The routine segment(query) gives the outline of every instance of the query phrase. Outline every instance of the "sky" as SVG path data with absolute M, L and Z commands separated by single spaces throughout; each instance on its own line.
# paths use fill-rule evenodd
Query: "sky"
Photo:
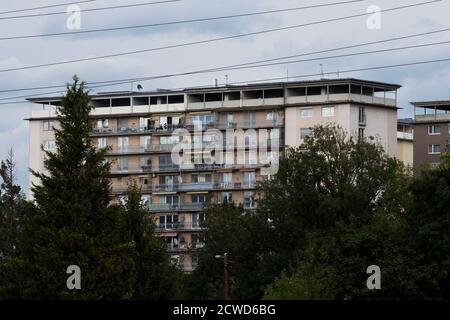
M 17 183 L 28 193 L 28 123 L 25 119 L 30 115 L 31 105 L 22 98 L 4 100 L 16 96 L 41 94 L 58 90 L 52 89 L 18 92 L 1 92 L 3 90 L 65 84 L 76 74 L 82 79 L 89 82 L 176 73 L 299 54 L 449 28 L 450 0 L 442 0 L 424 5 L 379 13 L 381 18 L 367 16 L 329 22 L 246 37 L 92 61 L 6 72 L 7 69 L 158 47 L 309 23 L 365 13 L 370 6 L 376 6 L 382 10 L 424 2 L 428 0 L 407 0 L 393 1 L 381 0 L 361 1 L 324 7 L 212 21 L 85 34 L 6 40 L 1 38 L 17 36 L 77 31 L 68 28 L 67 21 L 72 15 L 65 14 L 9 19 L 4 17 L 50 12 L 65 12 L 68 6 L 77 0 L 18 0 L 0 4 L 0 99 L 0 159 L 4 159 L 12 147 L 16 156 Z M 450 99 L 450 61 L 423 65 L 342 74 L 337 71 L 450 58 L 450 43 L 405 50 L 281 65 L 243 70 L 234 70 L 138 82 L 147 90 L 187 87 L 199 85 L 213 85 L 215 78 L 223 85 L 227 74 L 229 83 L 235 82 L 309 74 L 329 73 L 326 78 L 351 77 L 399 84 L 403 86 L 398 93 L 399 118 L 413 116 L 409 101 Z M 85 30 L 195 19 L 342 2 L 347 0 L 184 0 L 144 6 L 98 11 L 83 11 L 87 9 L 149 2 L 153 0 L 97 0 L 80 4 L 80 31 Z M 311 56 L 316 57 L 450 41 L 450 31 L 430 35 Z M 7 11 L 56 4 L 68 4 L 65 6 L 13 13 L 3 13 Z M 131 90 L 130 83 L 119 86 L 97 89 L 97 91 Z M 319 79 L 319 76 L 305 79 Z

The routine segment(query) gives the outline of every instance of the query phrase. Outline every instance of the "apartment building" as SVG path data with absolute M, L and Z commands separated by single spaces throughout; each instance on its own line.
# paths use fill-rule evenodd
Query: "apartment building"
M 423 101 L 419 102 L 410 102 L 414 107 L 414 168 L 417 170 L 427 163 L 435 166 L 440 163 L 441 154 L 446 151 L 450 142 L 450 101 Z
M 207 202 L 233 201 L 249 210 L 255 209 L 255 183 L 276 173 L 279 156 L 285 148 L 301 144 L 314 125 L 322 123 L 338 123 L 354 136 L 369 136 L 381 143 L 388 154 L 395 156 L 397 141 L 397 95 L 398 85 L 354 79 L 337 79 L 331 80 L 255 84 L 238 86 L 233 85 L 176 90 L 158 90 L 150 92 L 118 92 L 98 94 L 91 97 L 93 126 L 92 139 L 99 148 L 111 146 L 107 159 L 113 164 L 109 175 L 117 200 L 122 201 L 130 178 L 138 180 L 148 212 L 155 218 L 158 234 L 165 239 L 169 251 L 182 270 L 189 272 L 196 268 L 197 260 L 196 251 L 203 246 L 202 232 L 204 225 L 203 205 Z M 46 150 L 55 150 L 53 128 L 57 127 L 56 114 L 60 97 L 31 98 L 32 108 L 30 119 L 30 167 L 34 170 L 43 171 L 44 153 L 39 149 L 42 144 Z M 37 183 L 31 175 L 29 183 Z
M 397 123 L 397 151 L 396 158 L 401 161 L 408 166 L 413 167 L 414 157 L 414 145 L 413 141 L 414 137 L 414 120 L 409 118 L 405 119 L 399 119 Z

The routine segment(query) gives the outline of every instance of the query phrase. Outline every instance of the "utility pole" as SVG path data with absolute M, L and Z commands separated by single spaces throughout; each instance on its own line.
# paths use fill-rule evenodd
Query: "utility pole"
M 223 255 L 216 255 L 215 258 L 218 259 L 223 259 L 224 263 L 224 300 L 229 300 L 229 280 L 228 265 L 229 267 L 228 253 L 224 253 Z
M 229 285 L 228 264 L 228 253 L 224 253 L 224 300 L 229 300 Z

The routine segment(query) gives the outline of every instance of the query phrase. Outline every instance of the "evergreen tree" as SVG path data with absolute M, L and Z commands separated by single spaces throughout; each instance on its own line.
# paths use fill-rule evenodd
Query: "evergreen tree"
M 21 206 L 25 200 L 20 187 L 15 184 L 15 165 L 13 148 L 9 150 L 6 160 L 1 161 L 0 168 L 0 177 L 2 178 L 2 182 L 0 186 L 0 261 L 7 259 L 13 255 L 17 246 L 17 240 L 19 236 L 20 228 L 20 216 Z
M 134 264 L 131 256 L 134 249 L 134 242 L 127 241 L 122 233 L 125 218 L 120 207 L 116 205 L 111 205 L 110 182 L 106 176 L 110 166 L 105 160 L 106 150 L 98 150 L 91 142 L 92 123 L 88 116 L 91 110 L 89 97 L 84 85 L 75 76 L 73 84 L 67 86 L 67 93 L 58 109 L 58 121 L 61 128 L 55 131 L 56 153 L 46 152 L 45 167 L 48 173 L 32 172 L 41 182 L 31 187 L 34 197 L 34 204 L 28 205 L 24 213 L 24 235 L 19 244 L 20 256 L 10 264 L 8 276 L 10 285 L 7 292 L 10 297 L 38 299 L 111 299 L 130 298 L 133 294 L 133 284 L 132 277 Z M 65 272 L 70 265 L 78 265 L 81 270 L 81 290 L 69 290 L 66 285 L 66 280 L 70 275 Z

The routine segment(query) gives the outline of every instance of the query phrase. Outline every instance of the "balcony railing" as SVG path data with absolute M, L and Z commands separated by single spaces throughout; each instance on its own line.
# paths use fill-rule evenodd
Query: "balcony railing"
M 178 125 L 174 125 L 154 126 L 146 127 L 126 126 L 117 128 L 117 127 L 98 128 L 94 128 L 92 134 L 95 135 L 105 135 L 112 134 L 110 135 L 123 134 L 131 134 L 154 133 L 161 133 L 172 132 L 178 129 L 187 127 L 183 124 Z
M 145 207 L 151 212 L 157 212 L 176 211 L 201 211 L 203 208 L 203 203 L 192 203 L 174 204 L 158 203 L 156 204 L 149 204 Z
M 214 122 L 208 125 L 210 126 L 210 127 L 222 130 L 227 129 L 235 129 L 249 127 L 276 127 L 283 126 L 284 124 L 284 120 L 282 119 L 278 119 L 276 120 L 246 120 L 242 121 L 222 122 Z
M 179 222 L 175 223 L 158 224 L 155 229 L 159 232 L 168 232 L 176 230 L 202 230 L 203 228 L 199 222 Z
M 284 119 L 278 119 L 276 120 L 251 120 L 227 122 L 214 122 L 198 124 L 184 124 L 156 126 L 143 127 L 131 126 L 118 127 L 96 128 L 93 129 L 92 135 L 103 135 L 132 134 L 155 133 L 170 133 L 178 129 L 186 129 L 190 131 L 198 130 L 217 129 L 221 130 L 243 128 L 266 127 L 279 127 L 284 125 Z
M 249 164 L 192 164 L 179 166 L 173 165 L 148 166 L 130 167 L 115 167 L 110 170 L 110 174 L 124 174 L 145 173 L 168 172 L 195 171 L 210 171 L 218 169 L 256 169 L 270 166 L 268 164 L 254 163 Z
M 187 243 L 178 244 L 172 243 L 167 243 L 166 246 L 169 251 L 185 251 L 199 249 L 204 247 L 204 244 L 195 243 L 197 244 Z
M 162 192 L 195 191 L 223 190 L 234 190 L 251 189 L 255 189 L 256 185 L 256 182 L 243 182 L 245 183 L 237 182 L 209 182 L 205 183 L 194 183 L 172 184 L 162 184 L 154 186 L 148 185 L 141 185 L 137 187 L 143 192 Z M 117 194 L 118 193 L 122 193 L 127 192 L 128 186 L 118 186 L 113 188 L 113 192 Z
M 401 132 L 397 132 L 397 138 L 400 139 L 409 140 L 413 140 L 413 133 Z

